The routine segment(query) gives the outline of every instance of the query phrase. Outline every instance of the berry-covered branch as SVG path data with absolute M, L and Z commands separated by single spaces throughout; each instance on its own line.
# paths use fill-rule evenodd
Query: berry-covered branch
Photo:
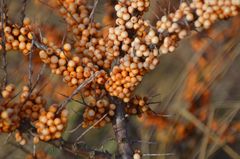
M 224 20 L 239 14 L 240 6 L 239 1 L 235 0 L 226 0 L 222 1 L 212 0 L 194 0 L 190 3 L 182 2 L 176 11 L 162 17 L 155 24 L 151 24 L 148 20 L 144 19 L 144 14 L 148 11 L 150 4 L 150 0 L 121 0 L 117 1 L 114 7 L 116 15 L 115 24 L 111 26 L 104 32 L 104 27 L 99 23 L 95 22 L 93 17 L 98 1 L 95 2 L 93 8 L 89 6 L 86 0 L 58 0 L 56 10 L 65 21 L 67 25 L 67 37 L 72 39 L 72 41 L 59 45 L 36 33 L 37 28 L 26 16 L 20 26 L 8 20 L 2 8 L 1 21 L 1 49 L 3 53 L 3 64 L 5 72 L 4 89 L 2 92 L 3 102 L 1 105 L 0 132 L 11 132 L 16 131 L 16 139 L 19 143 L 24 145 L 26 142 L 22 132 L 21 125 L 22 120 L 26 118 L 30 120 L 36 130 L 34 137 L 34 143 L 38 143 L 39 140 L 48 141 L 61 138 L 67 123 L 67 114 L 65 102 L 60 106 L 53 104 L 47 110 L 45 107 L 46 103 L 38 93 L 32 92 L 32 88 L 24 87 L 19 102 L 12 103 L 7 101 L 12 97 L 14 88 L 10 85 L 6 85 L 7 78 L 6 65 L 6 53 L 9 51 L 21 51 L 25 56 L 28 55 L 30 60 L 29 67 L 29 86 L 31 87 L 32 54 L 38 54 L 42 62 L 48 65 L 52 73 L 62 76 L 63 80 L 68 86 L 77 88 L 75 92 L 66 101 L 67 104 L 71 100 L 73 96 L 79 93 L 84 97 L 84 102 L 86 106 L 83 113 L 83 128 L 91 126 L 98 127 L 102 127 L 112 122 L 118 146 L 119 158 L 131 158 L 133 153 L 128 136 L 127 129 L 126 115 L 141 115 L 151 111 L 147 97 L 140 97 L 133 94 L 134 90 L 140 83 L 145 75 L 150 71 L 155 69 L 159 62 L 161 55 L 174 51 L 181 40 L 195 31 L 200 31 L 208 28 L 218 20 Z

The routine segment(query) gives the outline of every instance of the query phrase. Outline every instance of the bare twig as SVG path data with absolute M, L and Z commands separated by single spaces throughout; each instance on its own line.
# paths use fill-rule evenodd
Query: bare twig
M 238 106 L 225 118 L 230 118 L 228 122 L 226 123 L 230 124 L 233 119 L 237 114 L 239 112 L 239 108 L 240 110 L 239 104 L 237 104 L 233 106 Z M 218 150 L 218 148 L 219 148 L 217 144 L 213 144 L 208 150 L 208 153 L 206 157 L 208 158 L 208 157 Z M 220 136 L 225 132 L 228 127 L 229 126 L 224 126 L 220 128 L 218 132 L 218 133 Z
M 93 128 L 103 120 L 108 114 L 107 112 L 104 116 L 103 116 L 97 121 L 87 129 L 76 139 L 76 143 L 79 143 L 81 138 L 85 135 Z
M 166 156 L 173 156 L 176 154 L 172 153 L 165 153 L 161 154 L 142 154 L 143 157 L 151 157 L 149 156 L 153 157 Z
M 80 104 L 85 106 L 85 103 L 79 100 L 72 98 L 71 100 L 75 102 L 80 103 Z M 60 95 L 64 97 L 67 97 L 68 99 L 69 96 L 61 93 L 57 93 Z
M 45 5 L 51 9 L 56 9 L 52 6 L 51 6 L 46 2 L 42 0 L 38 0 L 41 4 Z
M 34 90 L 39 82 L 41 78 L 41 77 L 43 74 L 46 67 L 46 64 L 43 64 L 41 67 L 36 79 L 36 81 L 33 85 L 32 90 Z
M 132 143 L 138 143 L 151 145 L 155 145 L 160 144 L 159 142 L 155 141 L 148 141 L 136 140 L 137 141 L 132 141 Z
M 73 133 L 77 130 L 82 126 L 82 122 L 79 124 L 74 128 L 68 131 L 65 131 L 65 133 Z
M 208 146 L 209 140 L 209 134 L 204 134 L 204 139 L 203 137 L 202 143 L 200 148 L 199 159 L 203 159 L 206 158 L 206 154 Z M 209 114 L 207 126 L 210 128 L 211 128 L 211 126 L 214 116 L 214 109 L 210 111 L 210 116 Z
M 37 145 L 33 144 L 33 150 L 32 154 L 35 158 L 36 154 L 36 146 Z
M 29 85 L 29 89 L 32 89 L 32 83 L 33 69 L 32 58 L 33 54 L 32 56 L 33 50 L 33 45 L 34 47 L 33 43 L 34 45 L 33 41 L 35 40 L 32 40 L 32 45 L 28 56 L 29 60 L 28 69 L 28 77 Z
M 76 144 L 70 143 L 66 141 L 62 140 L 57 140 L 48 142 L 50 144 L 56 147 L 72 154 L 76 156 L 87 158 L 102 159 L 110 159 L 112 158 L 111 154 L 106 151 L 100 151 L 87 147 L 87 145 L 83 144 Z
M 89 17 L 90 21 L 92 22 L 94 18 L 94 14 L 98 3 L 99 1 L 100 0 L 95 0 L 95 2 Z
M 219 136 L 213 132 L 206 126 L 193 115 L 191 113 L 184 109 L 178 109 L 179 114 L 186 119 L 190 121 L 200 130 L 206 134 L 209 134 L 209 137 L 217 144 L 222 147 L 225 152 L 232 158 L 235 159 L 239 159 L 240 157 L 240 155 L 232 149 L 232 148 L 222 141 L 221 140 Z
M 12 134 L 13 133 L 9 133 L 6 139 L 5 138 L 4 144 L 7 144 Z
M 45 50 L 49 49 L 47 48 L 49 47 L 45 45 L 40 42 L 39 42 L 35 40 L 33 40 L 35 46 L 40 49 Z M 40 35 L 41 35 L 41 34 L 40 33 Z
M 25 13 L 27 2 L 29 0 L 22 0 L 21 4 L 22 8 L 20 14 L 20 26 L 23 26 L 23 21 L 25 17 Z

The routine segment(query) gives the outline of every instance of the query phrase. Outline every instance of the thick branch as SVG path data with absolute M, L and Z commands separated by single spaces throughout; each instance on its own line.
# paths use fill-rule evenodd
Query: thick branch
M 125 159 L 132 159 L 133 153 L 133 151 L 130 145 L 130 140 L 128 136 L 127 129 L 127 123 L 125 115 L 124 107 L 125 105 L 123 102 L 116 98 L 115 98 L 111 100 L 117 105 L 116 116 L 114 120 L 113 121 L 113 127 L 117 144 L 118 146 L 118 154 L 116 157 L 116 158 Z

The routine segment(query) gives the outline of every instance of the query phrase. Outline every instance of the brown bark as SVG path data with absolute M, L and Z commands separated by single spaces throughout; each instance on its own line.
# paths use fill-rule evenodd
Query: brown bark
M 130 144 L 130 140 L 128 136 L 127 127 L 127 123 L 125 115 L 125 113 L 124 109 L 125 103 L 124 103 L 116 98 L 112 98 L 112 101 L 117 105 L 116 116 L 114 120 L 113 121 L 113 128 L 115 135 L 116 140 L 118 148 L 118 152 L 116 156 L 116 158 L 123 159 L 132 159 L 133 153 L 133 151 Z

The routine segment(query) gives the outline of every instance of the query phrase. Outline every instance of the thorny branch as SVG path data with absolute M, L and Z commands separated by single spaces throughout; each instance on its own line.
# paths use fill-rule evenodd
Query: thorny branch
M 98 159 L 109 159 L 111 158 L 111 154 L 107 152 L 98 151 L 79 144 L 80 143 L 74 144 L 72 144 L 65 141 L 60 141 L 62 142 L 56 141 L 51 141 L 49 143 L 72 154 L 77 156 L 93 158 Z M 95 79 L 95 77 L 99 75 L 102 72 L 100 71 L 93 74 L 83 83 L 76 88 L 73 92 L 61 105 L 59 109 L 60 110 L 70 101 L 72 100 L 75 95 L 79 93 L 79 91 Z M 36 41 L 38 40 L 33 40 L 32 43 L 35 46 L 40 49 L 42 49 L 46 50 L 48 47 L 40 42 Z M 40 72 L 41 72 L 40 74 L 42 73 L 42 69 Z
M 111 97 L 113 103 L 117 104 L 117 109 L 115 118 L 113 122 L 113 127 L 115 134 L 118 146 L 118 156 L 115 158 L 131 159 L 132 157 L 133 152 L 127 132 L 127 123 L 124 108 L 125 104 L 118 99 L 113 97 Z M 77 144 L 77 145 L 70 143 L 60 140 L 62 141 L 52 141 L 49 143 L 59 148 L 78 156 L 80 156 L 92 158 L 100 158 L 98 159 L 105 158 L 103 159 L 111 158 L 111 155 L 107 152 L 96 151 L 96 150 L 84 147 L 82 147 L 82 145 Z M 75 95 L 79 93 L 79 91 L 91 82 L 96 77 L 99 72 L 98 72 L 94 74 L 88 79 L 76 88 L 72 94 L 61 104 L 59 110 L 61 110 L 68 102 L 72 100 Z M 6 85 L 7 81 L 7 67 L 6 69 L 7 64 L 6 57 L 5 42 L 5 38 L 4 31 L 2 31 L 2 37 L 3 59 L 3 69 L 5 73 L 4 83 L 4 87 Z M 32 56 L 32 52 L 30 52 L 29 57 L 29 86 L 31 89 L 32 83 L 32 61 L 31 63 Z M 34 40 L 31 42 L 37 47 L 41 49 L 46 49 L 47 47 L 40 43 Z M 0 7 L 2 8 L 1 13 L 2 29 L 3 27 L 6 14 L 3 11 L 3 5 Z M 92 11 L 90 15 L 90 19 L 92 20 L 94 15 L 94 12 L 98 2 L 98 0 L 96 0 L 94 5 L 94 9 Z M 159 154 L 145 154 L 145 156 L 159 156 Z M 91 129 L 91 127 L 85 131 L 80 137 L 79 135 L 79 139 L 87 132 Z M 22 1 L 26 3 L 27 0 Z M 26 6 L 24 4 L 24 11 Z M 1 5 L 4 1 L 5 0 L 2 0 L 2 1 Z M 73 19 L 75 20 L 74 16 Z M 170 9 L 170 4 L 169 7 Z M 105 117 L 104 115 L 103 118 Z
M 130 141 L 128 137 L 127 130 L 127 124 L 124 111 L 124 104 L 120 101 L 118 99 L 110 97 L 114 100 L 112 101 L 117 104 L 117 108 L 116 115 L 115 119 L 113 123 L 113 127 L 118 145 L 118 152 L 119 154 L 115 157 L 119 158 L 126 159 L 131 159 L 133 154 L 133 151 L 130 145 Z M 72 99 L 77 93 L 94 79 L 100 72 L 98 72 L 94 74 L 88 79 L 83 83 L 76 88 L 72 94 L 72 95 L 67 98 L 60 106 L 59 110 L 61 110 L 68 102 L 72 100 Z M 33 43 L 37 48 L 46 50 L 48 48 L 45 45 L 35 40 L 34 39 Z M 63 149 L 69 152 L 71 152 L 75 154 L 86 154 L 86 152 L 81 152 L 81 150 L 72 151 L 69 147 L 63 147 Z M 110 154 L 108 157 L 106 156 L 103 157 L 104 158 L 111 158 Z M 100 159 L 102 158 L 102 155 L 99 156 Z M 95 4 L 96 6 L 97 4 L 97 0 Z M 97 158 L 96 155 L 93 157 Z M 69 145 L 70 147 L 73 145 Z M 88 152 L 87 155 L 89 156 Z
M 110 159 L 112 158 L 111 154 L 106 151 L 100 151 L 90 148 L 83 144 L 76 144 L 70 143 L 66 141 L 62 140 L 54 140 L 56 141 L 51 141 L 48 143 L 54 146 L 67 152 L 76 156 L 88 158 L 93 159 Z

